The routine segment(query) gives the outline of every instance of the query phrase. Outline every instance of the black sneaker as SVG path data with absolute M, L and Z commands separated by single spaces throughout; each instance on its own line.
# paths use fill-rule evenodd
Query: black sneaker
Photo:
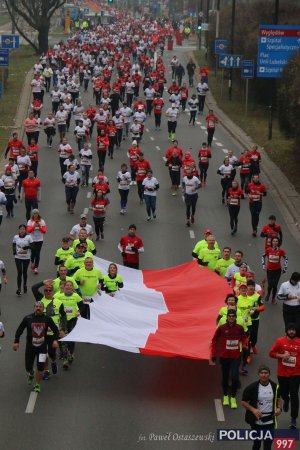
M 296 419 L 293 419 L 292 417 L 291 422 L 289 428 L 292 429 L 297 429 Z
M 23 289 L 24 294 L 28 293 L 27 292 L 27 286 L 24 286 Z
M 16 291 L 17 296 L 21 296 L 21 291 L 19 290 Z
M 54 375 L 57 374 L 57 363 L 55 362 L 51 362 L 51 368 L 52 372 Z

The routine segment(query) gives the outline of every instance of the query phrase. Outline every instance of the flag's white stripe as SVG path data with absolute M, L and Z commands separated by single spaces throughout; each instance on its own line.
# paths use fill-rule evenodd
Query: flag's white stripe
M 76 326 L 66 339 L 78 342 L 82 342 L 97 343 L 132 352 L 139 352 L 139 348 L 144 348 L 150 333 L 155 333 L 158 327 L 158 315 L 168 312 L 162 293 L 146 287 L 143 283 L 143 279 L 142 272 L 121 266 L 118 266 L 118 270 L 124 281 L 124 288 L 119 291 L 114 298 L 105 294 L 93 296 L 94 302 L 90 307 L 91 316 L 90 320 L 79 318 Z M 110 262 L 99 258 L 95 258 L 95 266 L 99 268 L 105 274 Z

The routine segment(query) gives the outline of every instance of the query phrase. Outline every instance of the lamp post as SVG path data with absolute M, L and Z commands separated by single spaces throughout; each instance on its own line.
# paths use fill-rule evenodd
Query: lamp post
M 236 0 L 232 0 L 232 9 L 231 28 L 231 35 L 230 44 L 231 54 L 234 54 L 234 38 L 235 22 L 236 4 Z M 229 76 L 228 87 L 229 101 L 232 101 L 232 88 L 233 74 L 233 70 L 234 69 L 230 68 L 230 72 Z

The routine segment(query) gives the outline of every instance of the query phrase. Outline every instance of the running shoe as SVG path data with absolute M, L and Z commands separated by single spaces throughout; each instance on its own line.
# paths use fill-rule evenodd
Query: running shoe
M 50 376 L 50 374 L 49 370 L 45 370 L 43 374 L 43 375 L 42 379 L 45 380 L 49 380 Z
M 236 399 L 235 397 L 231 397 L 231 399 L 230 403 L 231 409 L 237 409 L 237 404 Z
M 27 383 L 28 385 L 32 385 L 34 378 L 34 373 L 29 373 L 27 377 Z
M 223 406 L 229 406 L 229 397 L 228 395 L 224 395 L 223 398 Z
M 16 291 L 17 296 L 21 296 L 21 291 L 19 290 Z
M 297 429 L 296 419 L 293 419 L 292 417 L 291 422 L 289 428 L 292 429 Z
M 34 388 L 33 389 L 34 392 L 39 393 L 40 393 L 40 389 L 41 391 L 40 386 L 39 384 L 35 384 Z

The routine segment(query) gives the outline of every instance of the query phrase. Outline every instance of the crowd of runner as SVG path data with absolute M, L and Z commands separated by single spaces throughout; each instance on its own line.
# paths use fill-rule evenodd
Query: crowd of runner
M 47 225 L 38 208 L 43 182 L 38 176 L 40 130 L 46 133 L 48 147 L 58 151 L 58 178 L 64 184 L 67 213 L 74 214 L 78 192 L 88 186 L 93 190 L 90 206 L 94 224 L 89 224 L 87 214 L 82 214 L 79 221 L 61 241 L 53 258 L 57 273 L 31 287 L 35 299 L 34 312 L 23 319 L 15 334 L 14 350 L 18 350 L 21 334 L 27 329 L 26 361 L 27 381 L 39 393 L 42 380 L 57 372 L 57 358 L 61 358 L 64 370 L 68 370 L 73 362 L 75 343 L 58 341 L 73 329 L 79 316 L 89 319 L 89 306 L 96 294 L 103 291 L 112 296 L 127 283 L 118 273 L 117 264 L 110 264 L 105 274 L 94 266 L 95 241 L 104 239 L 104 227 L 111 187 L 108 175 L 117 179 L 120 201 L 120 215 L 126 214 L 129 190 L 135 185 L 140 203 L 145 204 L 147 221 L 156 220 L 156 199 L 161 183 L 154 175 L 149 161 L 143 151 L 144 122 L 153 114 L 157 131 L 166 131 L 169 142 L 164 159 L 169 173 L 171 194 L 175 196 L 182 191 L 186 208 L 186 227 L 195 222 L 198 190 L 207 186 L 208 175 L 217 180 L 208 172 L 215 130 L 219 120 L 211 109 L 205 117 L 207 128 L 207 141 L 202 143 L 195 157 L 180 147 L 176 134 L 177 124 L 182 112 L 189 108 L 189 124 L 195 125 L 196 116 L 204 113 L 205 98 L 209 89 L 208 68 L 202 67 L 196 84 L 196 66 L 193 60 L 181 61 L 174 54 L 170 64 L 173 81 L 168 85 L 163 54 L 168 37 L 173 35 L 172 25 L 167 20 L 162 22 L 133 20 L 118 11 L 115 24 L 98 26 L 92 30 L 77 31 L 66 40 L 56 45 L 35 64 L 31 83 L 32 97 L 29 114 L 24 123 L 27 142 L 23 142 L 15 132 L 9 140 L 5 154 L 8 160 L 0 180 L 0 204 L 5 206 L 8 219 L 14 218 L 14 204 L 25 201 L 26 223 L 16 226 L 16 235 L 11 239 L 17 274 L 17 296 L 27 292 L 27 274 L 29 269 L 37 275 Z M 295 428 L 299 407 L 298 392 L 300 380 L 300 273 L 292 272 L 289 281 L 282 284 L 278 290 L 281 274 L 288 270 L 288 258 L 282 246 L 283 232 L 274 215 L 270 215 L 267 223 L 257 232 L 266 188 L 260 179 L 261 156 L 256 144 L 250 149 L 236 156 L 229 150 L 217 172 L 221 183 L 220 201 L 226 206 L 231 235 L 237 234 L 241 201 L 249 202 L 252 236 L 264 238 L 264 249 L 261 253 L 261 266 L 266 275 L 260 283 L 247 263 L 242 250 L 233 251 L 229 246 L 219 247 L 211 229 L 205 229 L 203 239 L 195 245 L 192 255 L 201 266 L 213 271 L 228 282 L 228 294 L 220 311 L 216 311 L 217 325 L 211 348 L 211 364 L 216 362 L 218 340 L 222 343 L 219 355 L 222 371 L 223 405 L 237 408 L 236 393 L 240 386 L 239 374 L 248 375 L 250 361 L 258 352 L 260 314 L 265 311 L 265 304 L 283 301 L 283 313 L 287 336 L 276 341 L 269 354 L 278 360 L 278 373 L 283 409 L 287 411 L 291 401 L 291 426 Z M 136 233 L 136 226 L 131 224 L 126 235 L 120 238 L 118 247 L 125 266 L 139 269 L 139 255 L 145 250 L 142 240 Z M 263 392 L 257 406 L 250 411 L 256 416 L 255 426 L 274 426 L 274 407 L 264 400 Z M 127 156 L 116 175 L 111 173 L 107 159 L 114 159 L 115 149 L 121 147 L 127 149 Z M 93 92 L 93 102 L 87 105 L 82 104 L 82 92 Z M 45 96 L 51 96 L 52 111 L 44 111 Z M 72 148 L 68 138 L 73 132 L 78 148 Z M 5 267 L 1 261 L 2 280 L 7 281 Z M 91 179 L 92 165 L 98 168 L 96 176 Z M 246 409 L 250 401 L 245 395 L 242 402 Z M 4 337 L 4 327 L 0 323 L 0 337 Z M 195 85 L 197 94 L 188 93 Z M 34 358 L 38 368 L 34 371 Z

